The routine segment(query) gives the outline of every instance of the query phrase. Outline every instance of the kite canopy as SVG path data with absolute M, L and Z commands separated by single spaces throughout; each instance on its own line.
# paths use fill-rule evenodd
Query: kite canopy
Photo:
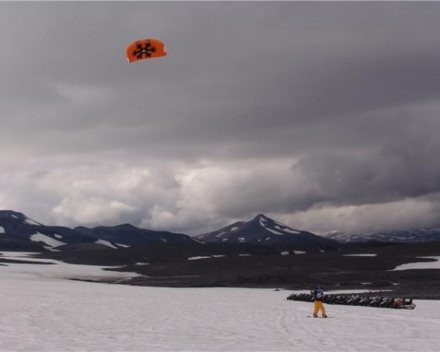
M 136 61 L 153 58 L 159 57 L 166 56 L 165 46 L 163 42 L 155 39 L 141 39 L 143 40 L 138 40 L 130 44 L 127 48 L 126 52 L 127 58 L 129 63 Z

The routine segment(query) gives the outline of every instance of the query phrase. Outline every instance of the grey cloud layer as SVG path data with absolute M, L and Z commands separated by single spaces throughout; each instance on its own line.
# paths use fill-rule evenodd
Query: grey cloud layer
M 383 228 L 420 226 L 421 217 L 428 226 L 439 225 L 432 219 L 438 208 L 440 162 L 436 156 L 438 148 L 440 80 L 438 66 L 440 60 L 439 29 L 440 3 L 364 2 L 360 3 L 286 2 L 70 2 L 0 3 L 0 43 L 4 49 L 0 54 L 0 117 L 0 164 L 4 170 L 0 182 L 0 206 L 26 212 L 40 220 L 69 225 L 130 222 L 134 224 L 195 233 L 263 211 L 291 225 L 321 231 L 337 228 L 366 232 L 379 224 Z M 144 36 L 165 40 L 168 57 L 129 64 L 125 63 L 125 45 Z M 389 206 L 397 215 L 379 220 L 379 209 Z M 408 216 L 409 203 L 415 216 Z

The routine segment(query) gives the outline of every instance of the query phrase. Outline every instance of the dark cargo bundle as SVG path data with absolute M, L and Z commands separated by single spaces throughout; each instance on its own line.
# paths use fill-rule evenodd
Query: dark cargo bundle
M 323 298 L 323 302 L 327 304 L 344 305 L 363 306 L 384 308 L 407 309 L 413 309 L 417 306 L 413 302 L 413 298 L 403 298 L 385 297 L 375 296 L 373 297 L 357 295 L 329 294 L 331 295 L 326 294 Z M 298 294 L 294 294 L 288 295 L 287 300 L 310 302 L 314 301 L 313 295 L 304 293 Z

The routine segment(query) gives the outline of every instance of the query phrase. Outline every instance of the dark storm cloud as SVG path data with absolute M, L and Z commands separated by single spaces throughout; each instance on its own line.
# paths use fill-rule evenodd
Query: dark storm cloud
M 435 158 L 439 146 L 440 44 L 438 39 L 440 4 L 432 2 L 34 2 L 0 3 L 0 44 L 5 49 L 0 52 L 0 117 L 0 161 L 5 171 L 1 179 L 0 206 L 26 212 L 38 220 L 64 224 L 127 223 L 196 233 L 239 218 L 246 218 L 264 212 L 291 225 L 297 224 L 321 231 L 338 228 L 353 231 L 371 230 L 373 221 L 383 228 L 420 226 L 422 218 L 428 226 L 439 225 L 433 220 L 438 208 L 440 162 Z M 166 58 L 126 64 L 125 48 L 131 41 L 145 37 L 163 39 L 169 52 Z M 384 209 L 393 209 L 395 216 L 378 220 Z

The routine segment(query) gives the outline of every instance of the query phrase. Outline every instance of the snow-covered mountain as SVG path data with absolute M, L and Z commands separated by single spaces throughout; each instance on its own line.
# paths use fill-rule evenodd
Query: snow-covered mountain
M 307 231 L 293 229 L 262 214 L 260 214 L 250 221 L 243 221 L 234 223 L 219 230 L 212 232 L 195 236 L 198 239 L 205 242 L 228 243 L 248 243 L 271 244 L 281 243 L 284 244 L 308 244 L 335 245 L 337 242 L 331 239 L 319 236 Z
M 94 228 L 78 227 L 73 229 L 61 226 L 47 226 L 32 219 L 22 213 L 10 210 L 0 210 L 0 250 L 19 250 L 23 251 L 34 250 L 57 250 L 113 248 L 118 249 L 155 243 L 193 243 L 197 242 L 235 244 L 239 243 L 258 244 L 288 244 L 328 246 L 337 247 L 342 243 L 365 242 L 369 241 L 395 243 L 408 243 L 440 241 L 440 228 L 420 229 L 371 233 L 360 235 L 348 234 L 341 232 L 335 232 L 317 235 L 310 232 L 291 228 L 264 215 L 260 214 L 250 221 L 243 221 L 237 222 L 213 232 L 207 233 L 192 237 L 184 234 L 165 231 L 157 231 L 138 228 L 129 224 L 124 224 L 116 226 L 99 226 Z
M 376 242 L 397 243 L 416 243 L 427 242 L 440 241 L 440 228 L 433 228 L 429 229 L 417 229 L 396 231 L 380 232 L 356 235 L 354 234 L 349 234 L 342 232 L 334 232 L 326 234 L 325 237 L 343 243 L 366 242 L 372 241 Z
M 21 250 L 54 250 L 58 247 L 75 244 L 86 244 L 91 245 L 97 242 L 97 239 L 77 232 L 69 228 L 60 226 L 46 226 L 28 217 L 22 213 L 9 210 L 0 211 L 0 246 L 2 249 Z
M 35 250 L 39 251 L 43 250 L 104 249 L 109 248 L 118 249 L 127 247 L 152 243 L 165 242 L 170 243 L 195 242 L 190 236 L 163 231 L 155 231 L 137 228 L 129 224 L 110 227 L 98 227 L 91 229 L 83 227 L 72 229 L 67 227 L 57 226 L 46 226 L 33 220 L 22 213 L 9 210 L 4 210 L 0 212 L 0 249 L 7 250 L 18 250 L 22 251 Z

